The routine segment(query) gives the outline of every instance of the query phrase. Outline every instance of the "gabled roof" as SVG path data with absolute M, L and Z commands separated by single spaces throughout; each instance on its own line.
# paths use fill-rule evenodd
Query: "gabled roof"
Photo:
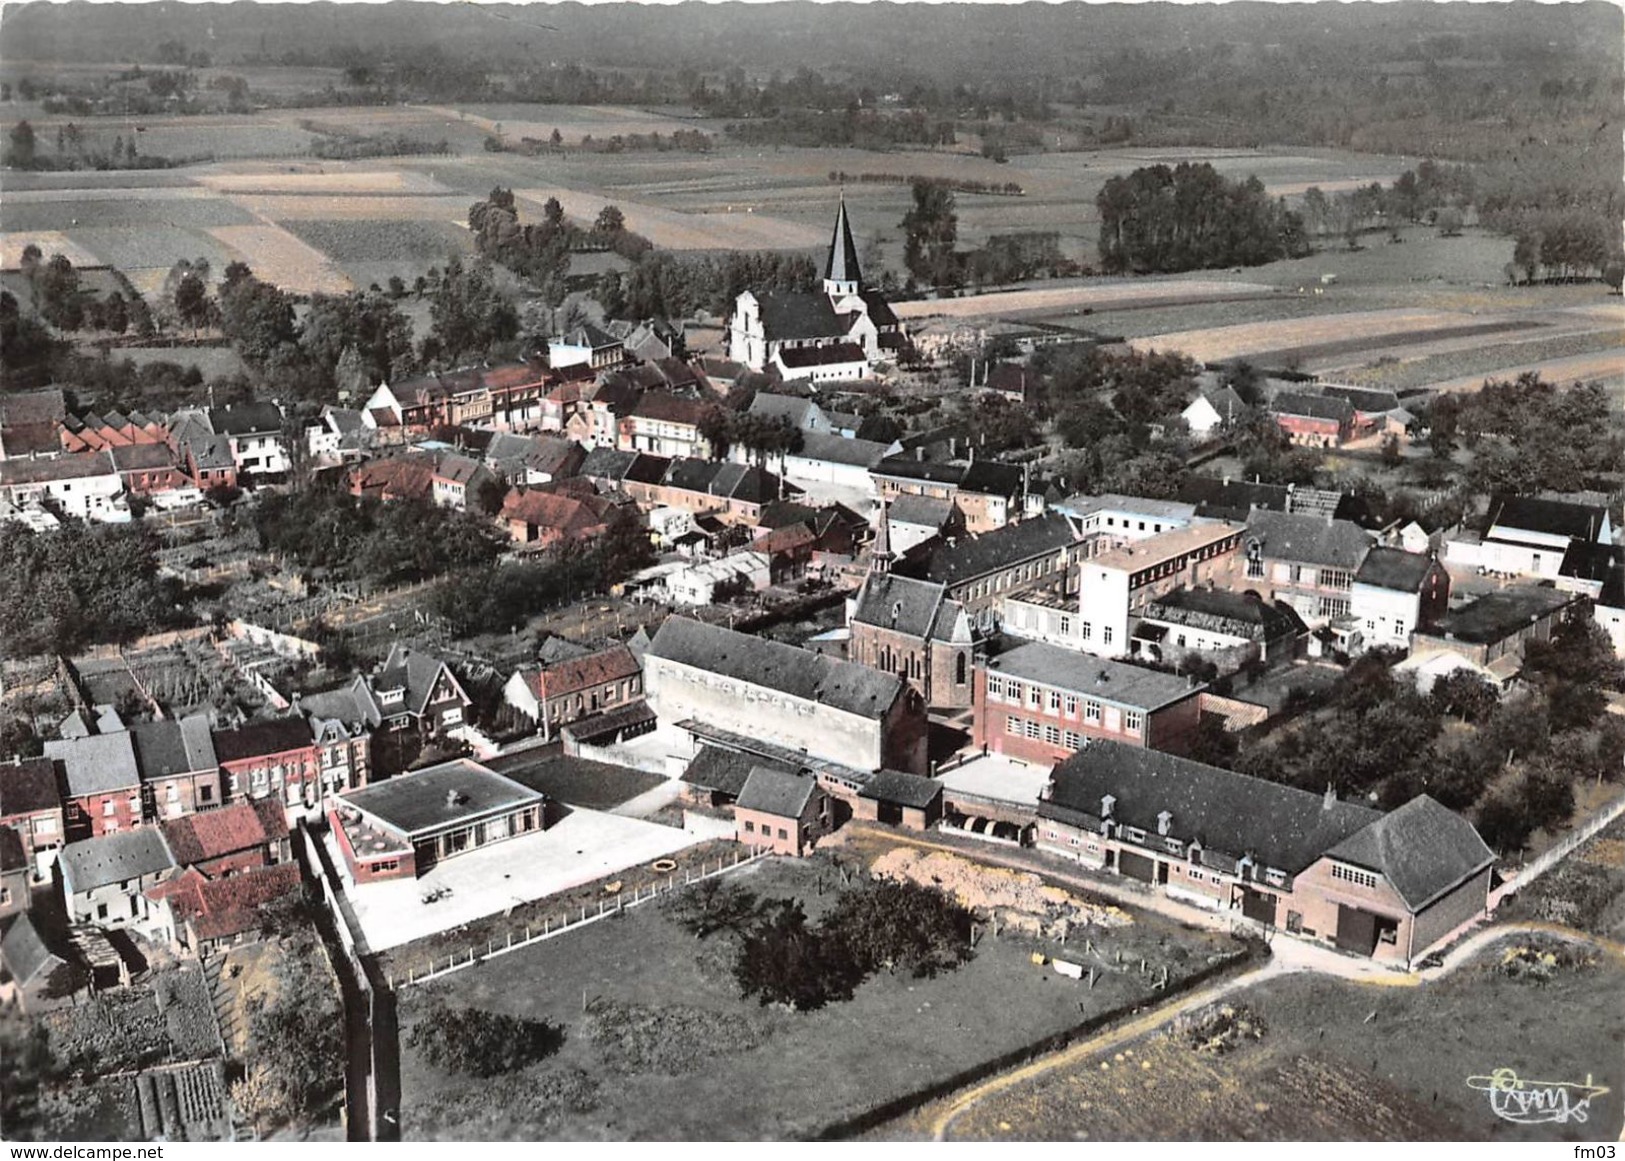
M 210 770 L 218 766 L 206 715 L 196 714 L 179 721 L 167 720 L 135 724 L 130 728 L 141 778 L 148 781 L 178 775 Z
M 91 452 L 64 454 L 48 459 L 8 459 L 0 462 L 0 486 L 24 485 L 112 476 L 117 474 L 112 459 L 106 450 Z
M 702 745 L 681 779 L 685 783 L 737 798 L 743 789 L 746 781 L 753 769 L 763 765 L 762 760 L 754 756 L 716 746 Z
M 959 485 L 960 491 L 974 494 L 1009 497 L 1019 494 L 1024 486 L 1025 474 L 1021 466 L 986 460 L 976 460 L 967 465 Z
M 816 790 L 816 781 L 811 775 L 794 773 L 772 766 L 758 765 L 752 768 L 737 799 L 736 808 L 787 818 L 799 818 Z
M 827 297 L 821 293 L 793 292 L 764 292 L 756 295 L 765 337 L 770 341 L 844 337 L 848 330 L 836 315 Z
M 1248 520 L 1244 546 L 1257 541 L 1265 558 L 1355 571 L 1359 568 L 1374 541 L 1372 536 L 1350 521 L 1291 513 L 1270 511 L 1254 513 Z
M 409 454 L 370 460 L 351 469 L 348 476 L 351 489 L 362 494 L 372 494 L 397 498 L 427 498 L 432 494 L 435 466 L 432 457 L 422 454 Z
M 583 535 L 603 525 L 607 508 L 604 501 L 534 489 L 510 490 L 505 499 L 499 517 L 505 521 L 520 521 L 529 526 L 554 530 L 564 537 Z
M 640 457 L 640 453 L 607 447 L 598 447 L 589 451 L 579 470 L 579 474 L 584 477 L 620 482 Z
M 809 347 L 779 348 L 775 356 L 786 369 L 798 369 L 867 362 L 867 355 L 862 346 L 849 342 L 837 342 Z
M 466 487 L 487 471 L 479 461 L 459 454 L 449 453 L 439 457 L 435 470 L 435 478 Z
M 817 403 L 810 399 L 766 392 L 757 392 L 746 412 L 750 415 L 770 419 L 782 419 L 798 429 L 806 430 L 820 411 Z
M 224 939 L 259 927 L 264 905 L 299 890 L 301 874 L 297 863 L 285 862 L 269 866 L 253 868 L 224 878 L 211 880 L 191 869 L 169 881 L 148 889 L 145 895 L 156 901 L 167 901 L 176 924 L 189 924 L 199 940 Z
M 1215 852 L 1236 857 L 1251 855 L 1255 862 L 1296 876 L 1337 844 L 1381 817 L 1378 812 L 1350 803 L 1206 765 L 1159 751 L 1112 742 L 1093 742 L 1056 766 L 1049 793 L 1039 802 L 1038 814 L 1094 829 L 1099 825 L 1104 796 L 1113 797 L 1112 820 L 1156 836 L 1160 812 L 1171 814 L 1170 834 Z
M 49 756 L 0 762 L 0 817 L 13 817 L 60 809 L 62 804 L 57 763 Z
M 233 729 L 213 731 L 212 738 L 218 760 L 223 763 L 271 756 L 310 747 L 313 739 L 310 726 L 303 718 L 290 717 L 246 723 Z
M 0 427 L 6 428 L 55 423 L 64 419 L 67 415 L 64 392 L 59 388 L 51 387 L 30 392 L 0 393 Z
M 874 773 L 860 788 L 858 792 L 860 797 L 882 801 L 908 807 L 923 809 L 930 807 L 942 793 L 942 785 L 934 779 L 904 772 L 887 769 L 882 769 Z
M 1607 510 L 1600 506 L 1537 497 L 1497 495 L 1491 501 L 1485 526 L 1486 534 L 1497 527 L 1511 530 L 1530 531 L 1591 541 L 1597 541 Z
M 336 721 L 349 728 L 374 727 L 382 723 L 383 715 L 365 677 L 357 675 L 348 685 L 332 690 L 303 695 L 297 702 L 298 710 L 314 721 Z
M 608 648 L 561 660 L 535 668 L 522 670 L 527 685 L 540 701 L 598 687 L 610 682 L 623 680 L 641 673 L 641 665 L 625 645 L 617 644 Z
M 1348 400 L 1344 399 L 1304 393 L 1284 393 L 1275 397 L 1271 404 L 1273 414 L 1344 422 L 1353 418 L 1354 409 Z
M 1402 549 L 1378 545 L 1371 548 L 1355 575 L 1355 583 L 1408 593 L 1418 593 L 1435 559 L 1427 554 L 1406 552 Z
M 1326 386 L 1321 389 L 1324 396 L 1344 400 L 1357 412 L 1363 414 L 1384 414 L 1402 410 L 1402 405 L 1393 391 L 1347 386 Z
M 901 493 L 888 506 L 888 519 L 893 525 L 902 524 L 920 525 L 935 530 L 940 530 L 950 522 L 956 509 L 950 500 Z
M 407 708 L 413 713 L 420 714 L 424 712 L 435 687 L 443 675 L 450 680 L 460 700 L 466 704 L 469 700 L 449 668 L 442 660 L 426 652 L 409 648 L 397 642 L 393 646 L 373 681 L 375 690 L 405 688 Z
M 686 398 L 664 391 L 649 391 L 640 398 L 630 413 L 631 417 L 688 426 L 696 426 L 702 422 L 713 404 Z
M 1046 514 L 1007 525 L 981 535 L 957 537 L 954 543 L 931 541 L 923 562 L 906 557 L 893 570 L 952 586 L 1011 565 L 1059 552 L 1079 539 L 1067 517 L 1057 514 Z
M 10 872 L 24 869 L 29 866 L 28 856 L 19 832 L 15 827 L 8 825 L 0 825 L 0 872 Z
M 1348 837 L 1327 852 L 1330 857 L 1380 874 L 1390 882 L 1414 914 L 1467 879 L 1491 866 L 1495 857 L 1471 824 L 1427 795 L 1421 795 Z
M 851 662 L 837 660 L 788 645 L 673 615 L 663 623 L 647 650 L 646 659 L 660 658 L 778 691 L 868 719 L 882 718 L 903 694 L 904 685 L 897 678 Z
M 851 623 L 874 626 L 923 640 L 930 639 L 940 617 L 947 605 L 957 612 L 960 604 L 946 600 L 944 584 L 898 576 L 888 573 L 872 573 L 865 580 L 857 596 Z
M 620 339 L 592 323 L 584 323 L 567 334 L 550 340 L 550 346 L 567 346 L 596 349 L 601 349 L 621 345 Z
M 137 879 L 173 868 L 175 863 L 160 828 L 142 825 L 128 831 L 116 832 L 67 844 L 59 851 L 58 862 L 66 892 L 70 895 L 82 894 L 96 888 Z
M 212 431 L 218 435 L 276 434 L 280 432 L 283 418 L 281 411 L 275 404 L 264 402 L 252 402 L 210 409 L 207 414 Z
M 60 761 L 64 770 L 67 795 L 71 797 L 138 789 L 141 783 L 131 736 L 126 730 L 112 733 L 44 742 L 44 757 Z
M 1271 605 L 1253 597 L 1218 589 L 1182 588 L 1166 594 L 1146 605 L 1144 619 L 1195 629 L 1206 629 L 1258 641 L 1271 641 L 1281 636 L 1304 632 L 1306 627 L 1292 607 L 1280 602 Z
M 570 460 L 584 454 L 574 441 L 557 437 L 537 435 L 516 435 L 504 432 L 495 432 L 485 450 L 485 461 L 494 467 L 508 469 L 521 466 L 557 476 L 567 473 Z
M 1548 616 L 1583 599 L 1580 594 L 1537 586 L 1516 586 L 1489 592 L 1462 606 L 1447 612 L 1427 635 L 1434 638 L 1445 637 L 1471 644 L 1491 644 L 1527 628 L 1532 621 Z
M 275 799 L 265 798 L 226 806 L 161 822 L 160 827 L 177 865 L 188 866 L 229 855 L 266 847 L 287 837 L 288 827 L 283 807 Z
M 0 958 L 16 981 L 25 987 L 66 962 L 50 950 L 41 937 L 31 914 L 25 911 L 16 918 L 0 940 Z
M 158 470 L 175 466 L 173 454 L 167 446 L 161 443 L 142 443 L 119 446 L 108 449 L 115 469 L 122 472 Z
M 1560 577 L 1596 583 L 1600 582 L 1602 587 L 1595 601 L 1600 605 L 1618 609 L 1625 601 L 1625 588 L 1621 588 L 1625 575 L 1625 550 L 1616 545 L 1603 545 L 1576 539 L 1571 541 L 1559 567 Z
M 1292 489 L 1285 485 L 1254 483 L 1242 480 L 1228 480 L 1193 474 L 1186 477 L 1177 494 L 1178 501 L 1195 505 L 1195 515 L 1228 519 L 1246 519 L 1252 508 L 1285 512 L 1289 507 Z

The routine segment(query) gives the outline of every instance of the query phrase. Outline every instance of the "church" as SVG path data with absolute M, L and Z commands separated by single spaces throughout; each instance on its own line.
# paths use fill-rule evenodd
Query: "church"
M 738 296 L 729 329 L 729 358 L 758 372 L 777 371 L 784 380 L 806 379 L 823 382 L 866 378 L 884 351 L 896 351 L 904 341 L 903 327 L 879 291 L 863 285 L 856 248 L 843 198 L 840 204 L 824 271 L 822 292 L 743 292 Z

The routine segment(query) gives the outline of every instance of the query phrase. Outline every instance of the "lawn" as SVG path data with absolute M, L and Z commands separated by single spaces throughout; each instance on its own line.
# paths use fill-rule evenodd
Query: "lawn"
M 1625 1070 L 1618 1045 L 1625 1036 L 1625 969 L 1617 959 L 1593 955 L 1591 964 L 1562 971 L 1547 983 L 1511 978 L 1498 967 L 1508 944 L 1498 944 L 1452 977 L 1410 988 L 1362 985 L 1306 974 L 1276 978 L 1229 998 L 1262 1019 L 1265 1036 L 1226 1055 L 1198 1054 L 1185 1044 L 1157 1033 L 1108 1058 L 1096 1058 L 996 1095 L 968 1110 L 952 1126 L 955 1139 L 1063 1139 L 1422 1140 L 1566 1141 L 1613 1139 L 1619 1135 Z M 1503 1067 L 1528 1080 L 1595 1084 L 1610 1090 L 1593 1101 L 1586 1121 L 1515 1126 L 1492 1113 L 1483 1079 Z M 886 1135 L 907 1136 L 912 1126 L 899 1125 Z
M 505 776 L 569 805 L 595 810 L 609 810 L 667 781 L 656 774 L 581 758 L 557 756 L 507 767 L 497 767 Z
M 1625 818 L 1614 822 L 1533 883 L 1515 892 L 1499 909 L 1500 918 L 1558 922 L 1613 939 L 1625 938 Z
M 401 993 L 402 1034 L 437 1004 L 468 1006 L 560 1023 L 567 1042 L 555 1058 L 490 1084 L 441 1073 L 403 1046 L 403 1136 L 407 1139 L 763 1140 L 808 1137 L 834 1122 L 946 1078 L 987 1059 L 1072 1027 L 1089 1015 L 1143 999 L 1150 981 L 1135 970 L 1104 973 L 1093 990 L 1030 962 L 1034 944 L 1009 935 L 981 938 L 974 958 L 946 976 L 922 980 L 882 975 L 862 985 L 853 1000 L 804 1014 L 764 1007 L 738 996 L 725 935 L 697 942 L 656 903 Z M 798 862 L 771 860 L 735 874 L 733 881 L 763 896 L 801 898 L 814 918 L 840 889 L 834 864 L 821 856 Z M 1101 936 L 1099 946 L 1126 948 L 1129 960 L 1143 954 L 1198 966 L 1234 945 L 1227 939 L 1184 932 L 1170 925 L 1138 923 Z M 668 1028 L 652 1060 L 628 1054 L 622 1042 L 594 1043 L 588 1006 L 602 1002 L 627 1006 L 648 1028 Z

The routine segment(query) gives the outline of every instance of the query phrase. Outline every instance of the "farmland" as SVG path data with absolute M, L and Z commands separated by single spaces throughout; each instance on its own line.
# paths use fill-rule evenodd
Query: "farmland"
M 1493 945 L 1451 976 L 1411 988 L 1377 987 L 1303 974 L 1276 977 L 1227 999 L 1263 1023 L 1263 1037 L 1225 1054 L 1198 1053 L 1186 1042 L 1160 1033 L 998 1093 L 968 1108 L 951 1126 L 954 1140 L 1435 1139 L 1530 1141 L 1613 1139 L 1621 1129 L 1620 1037 L 1625 1034 L 1625 969 L 1615 956 L 1589 951 L 1545 982 L 1508 976 L 1501 963 L 1513 941 Z M 1585 1122 L 1517 1125 L 1493 1115 L 1482 1086 L 1469 1083 L 1504 1066 L 1525 1078 L 1595 1084 L 1611 1091 L 1594 1100 Z M 874 1134 L 897 1139 L 920 1134 L 933 1108 L 917 1119 Z
M 970 962 L 933 980 L 883 974 L 860 986 L 854 999 L 811 1012 L 789 1012 L 740 999 L 729 969 L 728 935 L 697 941 L 655 903 L 560 938 L 494 959 L 402 994 L 402 1033 L 438 1005 L 466 1006 L 560 1023 L 567 1029 L 564 1048 L 553 1060 L 477 1086 L 431 1067 L 416 1052 L 402 1048 L 403 1135 L 409 1139 L 782 1139 L 811 1135 L 833 1122 L 1074 1024 L 1087 1013 L 1134 1000 L 1147 986 L 1136 972 L 1106 974 L 1093 990 L 1032 965 L 1024 938 L 983 938 Z M 771 861 L 738 873 L 731 880 L 765 897 L 800 897 L 812 919 L 828 906 L 839 885 L 832 866 L 822 857 L 799 862 Z M 1230 942 L 1193 934 L 1147 920 L 1099 937 L 1110 944 L 1197 966 Z M 619 1042 L 604 1040 L 582 1008 L 602 1005 L 635 1018 Z M 627 1050 L 652 1035 L 659 1047 L 653 1055 Z M 566 1085 L 575 1102 L 541 1098 Z

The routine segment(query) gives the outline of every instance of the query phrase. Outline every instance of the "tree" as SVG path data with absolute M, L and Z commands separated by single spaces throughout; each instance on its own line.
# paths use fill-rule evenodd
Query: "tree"
M 971 913 L 943 892 L 917 883 L 879 880 L 843 893 L 819 928 L 821 936 L 837 945 L 841 958 L 849 958 L 865 975 L 880 971 L 906 971 L 917 978 L 932 976 L 951 969 L 970 957 Z
M 944 183 L 917 179 L 911 186 L 913 204 L 900 223 L 905 235 L 904 262 L 911 274 L 934 285 L 950 285 L 954 283 L 954 249 L 957 239 L 957 218 L 954 194 Z
M 742 940 L 733 972 L 744 996 L 757 996 L 762 1005 L 781 1004 L 803 1011 L 816 1010 L 834 1001 L 850 999 L 864 974 L 847 950 L 819 936 L 817 931 L 809 929 L 800 903 L 780 901 L 774 914 Z
M 408 1037 L 408 1044 L 422 1052 L 431 1064 L 444 1070 L 482 1078 L 497 1076 L 523 1068 L 557 1053 L 566 1038 L 562 1026 L 543 1021 L 525 1019 L 477 1009 L 441 1007 L 417 1022 Z
M 29 169 L 35 167 L 37 146 L 35 131 L 27 120 L 23 118 L 9 132 L 9 144 L 5 160 L 7 165 L 21 169 Z
M 1463 224 L 1463 216 L 1460 210 L 1454 207 L 1448 206 L 1438 212 L 1435 222 L 1441 236 L 1449 238 L 1460 236 Z
M 612 204 L 607 204 L 600 211 L 595 220 L 593 228 L 593 233 L 605 236 L 612 236 L 622 233 L 626 230 L 624 215 L 620 209 Z

